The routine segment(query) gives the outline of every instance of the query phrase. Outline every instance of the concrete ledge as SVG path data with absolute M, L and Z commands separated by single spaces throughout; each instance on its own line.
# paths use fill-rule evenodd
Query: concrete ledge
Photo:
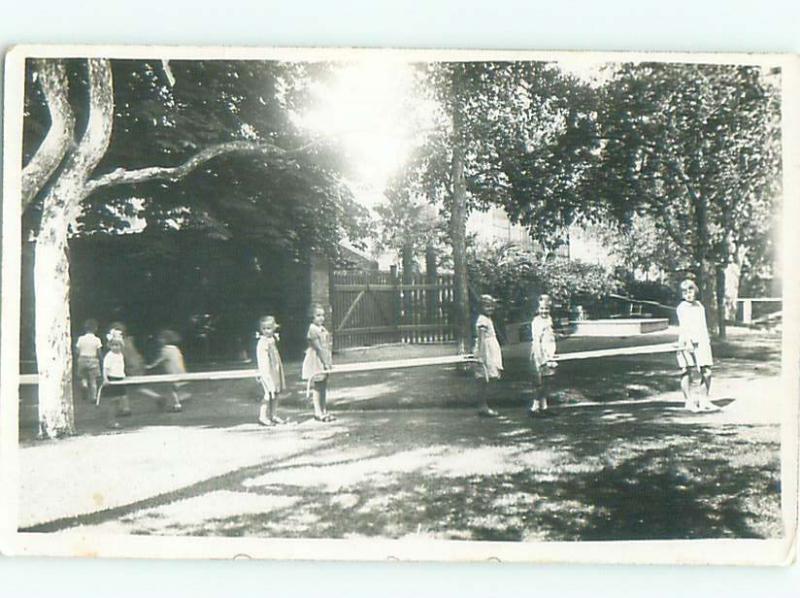
M 571 322 L 572 334 L 576 336 L 598 336 L 602 337 L 617 336 L 631 336 L 666 330 L 669 323 L 667 318 L 643 318 L 641 319 L 615 319 L 583 320 Z

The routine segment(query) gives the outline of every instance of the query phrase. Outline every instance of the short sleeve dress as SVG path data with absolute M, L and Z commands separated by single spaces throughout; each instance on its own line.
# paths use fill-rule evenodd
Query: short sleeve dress
M 676 310 L 679 322 L 679 344 L 692 346 L 692 351 L 680 350 L 677 354 L 677 359 L 680 369 L 684 370 L 694 367 L 699 368 L 713 366 L 713 359 L 704 308 L 699 301 L 692 302 L 682 301 Z
M 476 319 L 475 330 L 476 338 L 479 339 L 482 331 L 484 340 L 482 347 L 480 347 L 477 339 L 475 354 L 477 358 L 483 363 L 483 368 L 479 367 L 475 371 L 476 378 L 483 378 L 487 380 L 500 378 L 503 369 L 502 352 L 496 334 L 493 322 L 488 316 L 482 314 Z
M 319 326 L 312 323 L 309 327 L 307 335 L 308 346 L 302 366 L 302 371 L 301 376 L 303 380 L 313 380 L 315 382 L 323 382 L 327 377 L 327 373 L 325 367 L 325 363 L 331 363 L 331 358 L 330 335 L 324 326 Z M 325 361 L 322 360 L 314 347 L 315 339 L 319 344 L 322 349 Z
M 547 364 L 554 360 L 556 352 L 556 342 L 552 319 L 548 317 L 547 318 L 537 315 L 534 318 L 531 324 L 531 346 L 530 359 L 535 381 L 541 382 L 542 376 L 552 376 L 554 373 L 553 368 Z
M 256 351 L 259 374 L 259 379 L 264 388 L 267 392 L 275 395 L 285 390 L 286 385 L 282 361 L 277 346 L 276 338 L 272 337 L 261 336 L 258 342 Z

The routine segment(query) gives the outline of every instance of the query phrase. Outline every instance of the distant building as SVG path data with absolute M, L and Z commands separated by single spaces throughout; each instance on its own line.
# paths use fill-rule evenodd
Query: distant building
M 514 243 L 525 249 L 530 250 L 534 249 L 534 244 L 526 227 L 511 222 L 505 210 L 501 207 L 494 207 L 484 212 L 472 211 L 467 222 L 467 232 L 475 234 L 479 242 L 485 243 L 504 242 Z

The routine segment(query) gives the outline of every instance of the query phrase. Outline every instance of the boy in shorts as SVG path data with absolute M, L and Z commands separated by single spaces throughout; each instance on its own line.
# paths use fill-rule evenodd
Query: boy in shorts
M 98 328 L 98 322 L 93 319 L 89 319 L 84 323 L 83 330 L 84 334 L 79 337 L 75 346 L 77 354 L 77 374 L 81 387 L 83 400 L 95 402 L 97 395 L 98 381 L 101 376 L 100 366 L 102 342 L 96 335 Z

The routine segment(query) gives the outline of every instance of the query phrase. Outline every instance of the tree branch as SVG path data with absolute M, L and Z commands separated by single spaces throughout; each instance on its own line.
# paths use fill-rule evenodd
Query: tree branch
M 36 152 L 22 171 L 21 211 L 23 212 L 36 196 L 62 161 L 74 137 L 75 118 L 68 100 L 68 83 L 64 64 L 59 60 L 36 59 L 34 63 L 34 68 L 48 108 L 51 123 L 46 135 Z
M 238 152 L 262 154 L 270 156 L 278 155 L 283 157 L 301 152 L 317 143 L 311 142 L 292 150 L 286 150 L 271 143 L 245 141 L 241 140 L 222 143 L 205 148 L 180 165 L 173 167 L 164 167 L 156 166 L 133 170 L 128 170 L 120 168 L 87 182 L 86 186 L 89 193 L 99 189 L 118 185 L 144 183 L 153 180 L 161 180 L 178 181 L 206 162 L 222 155 Z

